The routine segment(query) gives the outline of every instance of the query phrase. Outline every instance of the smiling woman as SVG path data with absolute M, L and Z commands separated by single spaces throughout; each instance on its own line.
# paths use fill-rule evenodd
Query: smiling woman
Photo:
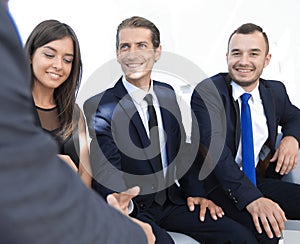
M 78 40 L 73 29 L 69 26 L 56 20 L 45 20 L 36 26 L 31 33 L 25 45 L 25 50 L 31 65 L 31 86 L 33 98 L 36 109 L 36 120 L 46 132 L 53 136 L 57 142 L 60 150 L 59 155 L 69 166 L 79 173 L 83 181 L 89 186 L 91 185 L 90 169 L 88 147 L 86 135 L 85 120 L 83 115 L 80 109 L 75 102 L 81 79 L 82 67 L 81 57 Z

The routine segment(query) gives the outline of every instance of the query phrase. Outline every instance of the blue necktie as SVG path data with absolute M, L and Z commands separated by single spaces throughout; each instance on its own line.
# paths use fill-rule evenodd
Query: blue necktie
M 242 139 L 242 160 L 243 170 L 244 172 L 253 183 L 255 186 L 256 184 L 256 174 L 255 170 L 254 153 L 253 139 L 251 113 L 248 101 L 251 96 L 252 95 L 248 93 L 244 93 L 241 97 L 242 102 L 241 111 L 241 117 Z

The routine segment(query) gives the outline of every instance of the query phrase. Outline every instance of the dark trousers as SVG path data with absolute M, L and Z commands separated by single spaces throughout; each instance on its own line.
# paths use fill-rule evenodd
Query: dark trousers
M 167 232 L 168 231 L 179 232 L 189 236 L 202 243 L 216 244 L 227 243 L 257 243 L 255 237 L 252 232 L 239 223 L 227 217 L 224 217 L 216 221 L 211 218 L 209 213 L 206 214 L 204 223 L 199 220 L 199 206 L 197 206 L 194 212 L 190 212 L 186 205 L 176 205 L 167 200 L 165 204 L 161 206 L 155 203 L 149 208 L 140 212 L 137 216 L 137 218 L 150 224 L 156 237 L 156 243 L 161 244 L 175 243 Z
M 257 186 L 264 196 L 272 200 L 280 205 L 288 219 L 296 219 L 300 220 L 300 185 L 286 182 L 280 180 L 268 178 L 257 178 Z M 233 202 L 229 199 L 225 193 L 221 188 L 217 188 L 217 189 L 210 193 L 209 196 L 215 203 L 222 207 L 226 215 L 242 224 L 251 230 L 254 234 L 259 242 L 260 243 L 278 243 L 278 238 L 269 239 L 265 233 L 259 234 L 256 230 L 251 216 L 245 208 L 241 211 L 236 208 Z

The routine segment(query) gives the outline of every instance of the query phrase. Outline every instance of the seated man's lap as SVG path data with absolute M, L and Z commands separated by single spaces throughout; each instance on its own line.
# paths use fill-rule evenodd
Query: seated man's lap
M 209 195 L 212 200 L 217 204 L 222 207 L 225 213 L 225 216 L 227 216 L 232 219 L 244 226 L 250 231 L 251 231 L 258 241 L 262 243 L 278 243 L 278 239 L 276 238 L 271 239 L 267 237 L 266 233 L 263 231 L 262 235 L 258 233 L 252 219 L 252 217 L 248 211 L 246 209 L 240 210 L 235 206 L 232 200 L 230 200 L 223 190 L 221 188 L 217 188 L 212 192 Z
M 138 218 L 152 225 L 155 224 L 161 227 L 154 227 L 154 233 L 156 232 L 161 236 L 158 238 L 165 238 L 161 228 L 165 230 L 181 233 L 188 235 L 200 242 L 219 243 L 223 243 L 227 242 L 234 243 L 241 243 L 242 240 L 248 241 L 248 243 L 255 243 L 255 238 L 252 232 L 239 223 L 225 216 L 223 218 L 216 220 L 212 219 L 208 210 L 205 217 L 205 221 L 201 222 L 199 218 L 199 206 L 196 206 L 195 211 L 190 212 L 186 205 L 176 205 L 170 204 L 162 208 L 153 208 L 148 211 L 150 212 L 141 213 Z

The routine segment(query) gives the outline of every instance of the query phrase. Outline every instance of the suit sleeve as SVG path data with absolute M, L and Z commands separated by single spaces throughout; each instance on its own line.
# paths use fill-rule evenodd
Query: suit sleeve
M 297 140 L 300 145 L 300 112 L 299 108 L 298 108 L 292 104 L 288 96 L 285 86 L 280 82 L 279 84 L 279 82 L 275 84 L 279 87 L 274 89 L 276 90 L 275 91 L 277 107 L 276 112 L 279 113 L 279 117 L 277 117 L 277 121 L 282 128 L 283 137 L 284 136 L 294 136 Z
M 0 197 L 0 234 L 2 243 L 99 243 L 147 243 L 145 235 L 139 226 L 132 222 L 125 216 L 110 207 L 99 197 L 82 183 L 79 177 L 64 163 L 57 156 L 57 146 L 50 136 L 43 133 L 40 127 L 35 125 L 32 100 L 29 85 L 28 68 L 14 24 L 1 1 L 0 6 L 0 20 L 1 24 L 0 31 L 0 78 L 1 82 L 0 97 Z
M 197 130 L 199 130 L 200 136 L 200 143 L 198 161 L 197 163 L 201 164 L 199 178 L 205 181 L 205 185 L 208 192 L 212 190 L 220 184 L 228 196 L 240 210 L 254 200 L 262 196 L 262 193 L 256 188 L 239 168 L 235 161 L 234 156 L 226 143 L 227 122 L 225 109 L 221 98 L 218 91 L 214 85 L 210 80 L 205 80 L 196 87 L 192 95 L 191 106 L 193 115 L 192 136 L 192 141 L 197 141 L 198 138 L 194 138 Z
M 85 102 L 83 107 L 87 122 L 89 133 L 91 139 L 90 148 L 90 158 L 93 175 L 93 181 L 92 183 L 93 189 L 97 191 L 102 197 L 106 198 L 107 195 L 116 192 L 121 192 L 127 190 L 126 184 L 124 182 L 121 170 L 121 156 L 113 138 L 111 126 L 111 119 L 110 115 L 112 112 L 110 108 L 106 109 L 105 105 L 99 105 L 104 93 L 102 93 L 89 99 Z M 111 112 L 103 113 L 102 110 Z

